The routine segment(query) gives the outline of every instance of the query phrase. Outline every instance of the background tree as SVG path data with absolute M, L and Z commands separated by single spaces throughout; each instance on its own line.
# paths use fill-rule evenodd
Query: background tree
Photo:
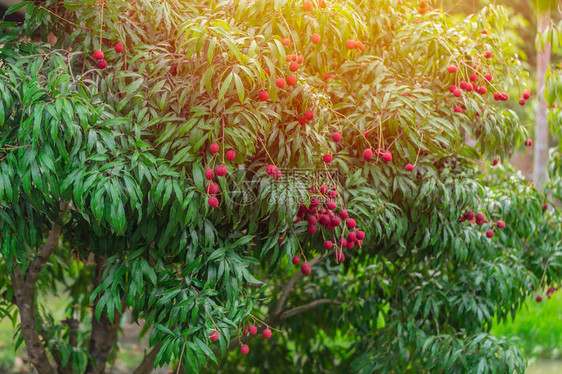
M 21 319 L 21 335 L 31 361 L 40 373 L 69 372 L 101 373 L 116 351 L 119 321 L 126 309 L 144 326 L 152 348 L 135 372 L 142 373 L 167 363 L 182 365 L 187 373 L 208 370 L 270 372 L 331 371 L 380 372 L 522 372 L 525 364 L 513 341 L 488 334 L 493 319 L 514 315 L 529 295 L 540 295 L 560 278 L 560 226 L 557 211 L 543 212 L 544 198 L 506 164 L 510 150 L 529 139 L 515 113 L 503 107 L 508 86 L 521 85 L 524 74 L 514 46 L 500 36 L 507 18 L 503 7 L 489 7 L 458 22 L 423 1 L 332 2 L 286 1 L 168 2 L 116 1 L 46 1 L 40 6 L 27 1 L 24 25 L 3 24 L 0 85 L 0 170 L 0 240 L 2 244 L 4 317 L 13 316 L 15 306 Z M 56 320 L 46 307 L 46 291 L 63 288 L 71 295 L 65 321 Z M 493 172 L 486 161 L 483 174 L 474 161 L 483 158 L 492 160 Z M 465 136 L 477 140 L 474 146 L 464 143 Z

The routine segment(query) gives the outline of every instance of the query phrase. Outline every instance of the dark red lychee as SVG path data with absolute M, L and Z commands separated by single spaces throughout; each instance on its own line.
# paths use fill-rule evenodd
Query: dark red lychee
M 498 220 L 496 223 L 497 227 L 500 229 L 506 228 L 505 227 L 505 222 L 501 220 Z
M 333 158 L 330 154 L 326 153 L 323 157 L 323 161 L 326 163 L 328 163 L 332 162 Z
M 215 172 L 217 176 L 222 177 L 226 175 L 227 173 L 227 169 L 225 165 L 220 165 L 215 168 Z
M 124 45 L 121 43 L 119 42 L 115 44 L 114 48 L 115 52 L 120 53 L 124 50 Z
M 488 230 L 486 233 L 486 237 L 489 238 L 493 238 L 494 236 L 494 232 L 492 230 Z
M 209 337 L 209 339 L 213 342 L 217 341 L 219 338 L 219 333 L 215 331 L 211 332 L 211 333 Z
M 451 65 L 447 67 L 448 72 L 451 73 L 456 73 L 458 69 L 456 66 L 452 65 Z
M 219 185 L 215 183 L 210 183 L 207 187 L 207 192 L 212 195 L 217 194 L 219 191 Z
M 245 344 L 240 347 L 240 353 L 244 355 L 247 355 L 249 353 L 249 349 L 248 345 Z
M 98 50 L 93 53 L 93 57 L 97 60 L 101 60 L 104 59 L 104 53 L 100 50 Z
M 296 62 L 294 61 L 290 63 L 289 67 L 290 71 L 295 72 L 299 69 L 300 65 Z
M 106 68 L 108 63 L 107 62 L 105 59 L 103 59 L 98 62 L 98 68 L 103 69 L 105 69 Z
M 301 273 L 305 276 L 307 276 L 311 274 L 311 268 L 309 264 L 307 263 L 303 263 L 301 266 Z
M 234 160 L 236 156 L 236 152 L 234 150 L 230 149 L 226 151 L 225 154 L 226 159 L 230 161 Z
M 363 154 L 363 158 L 368 161 L 369 160 L 372 158 L 373 154 L 372 150 L 369 148 L 368 148 L 364 150 Z
M 296 80 L 297 81 L 295 76 L 291 75 L 289 75 L 286 79 L 287 84 L 290 86 L 292 86 L 296 84 Z
M 253 336 L 257 334 L 257 327 L 253 325 L 249 326 L 249 332 L 251 336 Z
M 308 110 L 304 113 L 304 117 L 309 121 L 313 120 L 314 118 L 314 114 L 312 110 Z
M 337 133 L 332 134 L 332 140 L 336 142 L 337 142 L 341 141 L 342 137 L 342 135 L 341 134 L 336 132 Z
M 327 240 L 328 241 L 325 241 L 323 245 L 325 249 L 331 249 L 333 247 L 333 243 L 331 241 Z
M 286 79 L 281 78 L 277 78 L 275 82 L 277 87 L 280 88 L 284 88 L 286 83 L 285 80 Z
M 213 208 L 214 208 L 218 207 L 219 203 L 218 199 L 215 197 L 209 197 L 207 201 L 209 206 Z
M 212 180 L 214 178 L 214 174 L 215 174 L 213 170 L 209 168 L 207 170 L 206 168 L 205 174 L 205 178 L 208 180 Z
M 345 258 L 343 251 L 337 250 L 336 249 L 335 255 L 335 259 L 336 263 L 340 264 L 340 263 L 344 262 Z
M 391 162 L 393 158 L 391 153 L 389 152 L 391 151 L 387 151 L 382 154 L 382 159 L 386 162 Z
M 262 335 L 264 339 L 268 339 L 272 336 L 272 332 L 269 328 L 265 328 L 267 329 L 263 330 Z
M 261 91 L 260 91 L 258 95 L 259 99 L 259 100 L 264 101 L 268 101 L 269 99 L 269 95 L 267 91 L 263 90 Z
M 408 171 L 412 171 L 414 169 L 414 165 L 413 165 L 409 163 L 405 165 L 405 169 Z
M 300 263 L 300 256 L 296 255 L 292 258 L 292 264 L 294 265 L 298 265 L 296 264 Z

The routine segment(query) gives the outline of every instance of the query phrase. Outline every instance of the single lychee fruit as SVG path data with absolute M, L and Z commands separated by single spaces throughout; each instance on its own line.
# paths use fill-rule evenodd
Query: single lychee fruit
M 337 208 L 337 203 L 336 205 L 335 201 L 331 200 L 326 203 L 326 208 L 330 210 L 333 210 Z
M 344 262 L 345 258 L 343 251 L 337 250 L 336 249 L 335 256 L 335 262 L 339 264 Z
M 458 113 L 462 113 L 462 109 L 461 107 L 457 105 L 456 107 L 455 105 L 454 112 Z
M 291 86 L 295 85 L 297 80 L 295 76 L 291 75 L 289 75 L 286 79 L 287 84 L 290 86 Z
M 346 224 L 349 229 L 352 229 L 356 227 L 356 222 L 355 220 L 351 218 L 346 221 Z
M 347 237 L 347 240 L 350 241 L 355 242 L 357 240 L 357 236 L 356 232 L 352 232 L 354 231 L 350 232 L 349 233 Z
M 269 100 L 269 95 L 267 91 L 263 90 L 259 92 L 258 96 L 260 101 L 265 101 Z
M 205 174 L 205 178 L 208 180 L 212 180 L 214 178 L 214 174 L 215 174 L 213 170 L 209 168 L 207 170 L 206 168 Z
M 212 143 L 209 147 L 209 151 L 212 153 L 217 153 L 219 150 L 219 145 L 216 143 Z
M 301 266 L 301 273 L 305 276 L 306 276 L 310 275 L 311 271 L 311 268 L 309 264 L 307 263 L 303 263 Z
M 527 89 L 523 91 L 523 97 L 526 101 L 527 100 L 529 99 L 531 95 L 529 90 Z
M 285 80 L 286 79 L 281 78 L 277 78 L 275 82 L 277 87 L 282 88 L 284 88 L 286 83 Z
M 97 60 L 101 60 L 104 59 L 104 53 L 100 50 L 98 50 L 93 53 L 93 57 Z
M 119 42 L 115 44 L 114 48 L 115 52 L 120 53 L 124 50 L 124 45 L 121 43 Z
M 272 332 L 269 328 L 265 328 L 267 329 L 263 330 L 262 335 L 264 339 L 268 339 L 272 336 Z
M 275 166 L 270 164 L 271 165 L 267 165 L 266 170 L 266 174 L 271 175 L 274 171 L 276 168 Z
M 325 241 L 323 245 L 325 249 L 331 249 L 333 247 L 333 243 L 331 241 L 327 240 L 328 241 Z
M 304 1 L 303 4 L 303 9 L 307 11 L 312 9 L 313 5 L 311 1 Z
M 474 86 L 472 85 L 474 84 L 468 83 L 467 82 L 466 91 L 472 92 L 470 91 L 473 91 Z
M 492 52 L 490 51 L 486 51 L 484 55 L 486 59 L 487 58 L 491 58 L 492 56 Z
M 519 104 L 522 106 L 524 106 L 526 102 L 527 101 L 523 98 L 522 97 L 519 101 Z
M 226 151 L 225 154 L 226 159 L 230 161 L 234 160 L 236 156 L 236 152 L 234 150 L 230 149 Z
M 386 162 L 391 162 L 393 158 L 391 153 L 389 152 L 391 151 L 387 151 L 382 154 L 382 159 Z
M 489 82 L 493 81 L 492 80 L 492 75 L 489 73 L 488 73 L 484 75 L 485 80 Z
M 320 35 L 316 33 L 315 33 L 311 35 L 311 40 L 314 44 L 318 44 L 320 41 Z
M 105 69 L 106 68 L 108 63 L 107 62 L 105 59 L 103 59 L 98 62 L 98 68 L 103 69 Z
M 325 73 L 323 77 L 324 80 L 327 81 L 332 78 L 332 75 L 328 73 Z
M 344 218 L 344 220 L 349 218 L 349 214 L 346 210 L 342 209 L 343 210 L 340 210 L 339 215 L 343 220 Z
M 477 74 L 474 73 L 470 75 L 470 80 L 472 81 L 476 81 L 478 78 Z
M 537 295 L 536 299 L 536 303 L 537 301 L 538 303 L 542 302 L 542 297 L 539 295 Z
M 357 239 L 359 240 L 363 240 L 365 237 L 365 232 L 364 232 L 360 230 L 358 230 L 356 234 Z
M 337 133 L 332 134 L 332 140 L 335 142 L 340 142 L 342 138 L 342 135 L 341 134 L 336 132 Z
M 215 197 L 209 197 L 207 201 L 209 206 L 213 208 L 214 208 L 218 207 L 219 203 L 218 199 Z
M 227 169 L 225 165 L 220 165 L 215 168 L 215 172 L 217 176 L 222 177 L 226 175 L 227 173 Z
M 498 160 L 497 159 L 493 159 L 492 166 L 496 166 L 498 164 Z
M 257 334 L 257 327 L 253 325 L 249 326 L 249 332 L 251 336 L 253 336 Z
M 492 230 L 488 230 L 486 233 L 486 237 L 489 238 L 493 238 L 494 236 L 494 232 Z
M 451 73 L 456 73 L 458 69 L 456 66 L 452 65 L 451 65 L 447 67 L 448 72 Z
M 267 67 L 266 68 L 265 66 L 264 71 L 269 77 L 271 74 L 270 69 Z
M 455 97 L 459 97 L 463 94 L 462 93 L 459 89 L 455 89 L 453 92 L 453 93 Z
M 487 30 L 482 30 L 481 34 L 485 34 L 484 35 L 488 34 Z
M 361 52 L 362 50 L 362 52 L 366 50 L 366 48 L 364 44 L 360 41 L 359 40 L 356 44 L 356 48 L 358 48 Z
M 244 355 L 247 355 L 249 353 L 249 349 L 248 345 L 245 344 L 240 347 L 240 353 Z
M 544 211 L 547 210 L 548 206 L 547 202 L 546 204 L 545 202 L 542 206 L 542 210 Z
M 372 150 L 369 148 L 368 148 L 364 150 L 363 154 L 363 158 L 366 160 L 370 160 L 372 158 L 373 154 Z
M 482 95 L 486 94 L 487 90 L 488 89 L 484 86 L 481 86 L 478 90 L 478 92 Z
M 313 120 L 314 116 L 314 114 L 312 110 L 307 110 L 304 114 L 304 116 L 308 121 Z
M 307 230 L 309 234 L 314 234 L 316 233 L 318 228 L 317 227 L 316 225 L 309 225 Z
M 333 158 L 330 154 L 326 153 L 323 157 L 323 161 L 326 163 L 328 163 L 332 162 Z
M 211 333 L 209 337 L 209 339 L 213 342 L 217 341 L 219 338 L 219 333 L 215 331 L 211 332 Z
M 530 147 L 531 147 L 533 143 L 531 139 L 528 139 L 527 142 L 527 146 Z
M 299 69 L 300 65 L 296 62 L 294 61 L 290 63 L 289 67 L 290 71 L 295 72 Z
M 356 42 L 352 39 L 351 39 L 346 42 L 346 48 L 350 50 L 356 48 Z
M 219 185 L 215 183 L 209 183 L 207 187 L 207 192 L 212 195 L 217 194 L 219 191 Z
M 449 88 L 449 90 L 452 94 L 457 88 L 457 86 L 456 85 L 451 85 Z
M 412 171 L 414 169 L 414 165 L 413 165 L 409 163 L 407 165 L 406 163 L 405 169 L 408 171 Z
M 290 39 L 286 38 L 282 38 L 281 41 L 284 46 L 289 46 L 291 44 Z
M 299 125 L 304 125 L 308 122 L 306 118 L 304 116 L 300 116 L 298 119 L 298 122 L 301 124 Z
M 286 55 L 286 61 L 289 62 L 293 61 L 293 57 L 296 57 L 293 55 L 288 54 L 290 55 Z
M 505 222 L 501 220 L 498 220 L 496 223 L 497 227 L 500 229 L 506 228 L 505 227 Z

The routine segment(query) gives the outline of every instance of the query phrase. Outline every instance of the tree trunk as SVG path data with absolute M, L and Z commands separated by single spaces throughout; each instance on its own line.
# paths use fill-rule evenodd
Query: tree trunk
M 549 143 L 549 128 L 547 118 L 547 104 L 544 91 L 545 85 L 545 74 L 547 69 L 550 64 L 551 50 L 550 44 L 545 44 L 544 49 L 537 49 L 537 97 L 538 103 L 537 107 L 534 148 L 534 166 L 533 177 L 535 184 L 539 187 L 544 186 L 548 179 L 547 165 L 548 161 Z M 543 34 L 550 22 L 550 8 L 545 9 L 538 9 L 537 20 L 537 24 L 538 32 Z
M 105 312 L 101 314 L 99 321 L 95 318 L 95 311 L 99 297 L 92 306 L 92 316 L 91 321 L 92 325 L 89 352 L 92 357 L 87 366 L 86 373 L 91 374 L 101 374 L 105 372 L 105 366 L 114 347 L 117 336 L 119 324 L 122 316 L 116 310 L 113 323 L 111 323 L 108 316 Z M 95 256 L 96 270 L 96 278 L 94 284 L 96 288 L 102 281 L 103 270 L 105 263 L 105 258 L 99 256 Z

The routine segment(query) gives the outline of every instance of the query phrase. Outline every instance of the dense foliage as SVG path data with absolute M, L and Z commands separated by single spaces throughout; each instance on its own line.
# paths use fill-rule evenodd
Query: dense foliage
M 144 322 L 153 348 L 136 372 L 147 372 L 155 365 L 182 364 L 187 372 L 308 372 L 453 373 L 524 372 L 524 363 L 514 341 L 489 335 L 492 320 L 514 315 L 528 296 L 540 294 L 561 276 L 560 222 L 556 211 L 543 211 L 544 197 L 508 166 L 509 152 L 529 138 L 517 116 L 492 97 L 516 85 L 523 91 L 525 76 L 515 47 L 501 37 L 507 17 L 502 7 L 488 7 L 459 23 L 425 2 L 399 0 L 318 2 L 282 0 L 186 2 L 49 0 L 39 6 L 27 1 L 24 25 L 3 24 L 0 55 L 0 242 L 2 246 L 2 316 L 14 318 L 16 306 L 22 320 L 21 331 L 30 359 L 39 372 L 101 372 L 116 350 L 118 323 L 125 310 L 131 310 L 135 321 Z M 71 297 L 65 321 L 56 320 L 45 306 L 45 293 L 62 285 Z M 242 328 L 251 325 L 274 331 L 270 340 L 243 335 Z M 291 261 L 296 254 L 313 267 L 307 277 Z M 342 218 L 339 224 L 316 225 L 318 214 Z M 449 89 L 471 81 L 482 92 Z M 94 51 L 103 50 L 108 66 L 100 69 Z M 247 358 L 231 348 L 247 343 L 250 348 Z M 471 222 L 470 212 L 482 212 L 484 218 Z M 213 331 L 220 332 L 217 343 L 209 340 Z M 343 208 L 358 225 L 345 220 Z M 488 171 L 492 158 L 502 161 Z M 117 42 L 125 45 L 122 52 L 113 49 Z M 219 177 L 221 164 L 228 174 Z M 325 240 L 336 244 L 325 250 Z

